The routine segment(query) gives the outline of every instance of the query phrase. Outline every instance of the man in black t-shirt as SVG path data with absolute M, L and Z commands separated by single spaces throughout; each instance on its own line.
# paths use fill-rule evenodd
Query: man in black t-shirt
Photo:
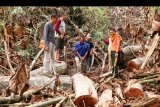
M 91 38 L 91 34 L 90 33 L 88 34 L 87 35 L 85 39 L 85 42 L 89 44 L 90 46 L 89 52 L 88 53 L 86 57 L 86 63 L 88 68 L 91 66 L 92 56 L 93 42 L 92 44 Z

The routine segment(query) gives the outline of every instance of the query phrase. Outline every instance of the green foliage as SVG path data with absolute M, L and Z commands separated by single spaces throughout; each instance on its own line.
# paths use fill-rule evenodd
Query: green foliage
M 22 7 L 15 7 L 11 12 L 11 14 L 21 14 L 25 13 Z
M 89 29 L 92 33 L 93 31 L 100 32 L 108 32 L 106 31 L 108 26 L 110 25 L 110 21 L 109 20 L 105 14 L 106 10 L 105 12 L 105 7 L 81 7 L 82 11 L 83 9 L 83 14 L 84 14 L 87 21 L 86 20 L 85 26 L 89 27 L 88 28 L 88 31 Z

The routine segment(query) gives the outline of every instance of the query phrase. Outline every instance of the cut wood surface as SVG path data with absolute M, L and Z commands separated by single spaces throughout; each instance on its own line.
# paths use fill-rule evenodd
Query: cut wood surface
M 97 93 L 95 89 L 95 87 L 93 81 L 89 79 L 89 78 L 85 76 L 80 73 L 77 73 L 72 76 L 73 82 L 73 87 L 75 91 L 76 96 L 75 97 L 75 102 L 74 102 L 77 107 L 86 107 L 84 106 L 88 107 L 93 106 L 98 102 L 98 98 Z
M 127 69 L 130 71 L 134 71 L 134 69 L 139 70 L 140 66 L 141 66 L 145 59 L 145 57 L 141 57 L 139 58 L 133 59 L 129 61 L 128 60 Z M 153 60 L 151 59 L 147 62 L 149 63 Z
M 44 76 L 39 76 L 33 77 L 31 76 L 29 80 L 29 83 L 30 87 L 34 86 L 38 86 L 43 87 L 44 86 L 54 79 L 55 79 L 55 77 L 51 78 Z M 63 89 L 72 89 L 72 81 L 70 76 L 64 75 L 60 75 L 59 78 L 60 76 L 61 86 Z M 4 77 L 0 77 L 0 90 L 2 90 L 7 88 L 9 82 L 9 78 L 11 77 L 7 76 L 2 76 Z M 54 86 L 54 82 L 53 82 L 48 86 L 51 88 L 55 87 Z
M 60 75 L 61 74 L 62 74 L 66 73 L 67 69 L 67 65 L 66 62 L 62 61 L 61 63 L 53 62 L 55 69 L 56 73 Z M 45 72 L 43 67 L 41 67 L 39 68 L 34 70 L 30 72 L 30 76 L 44 75 L 42 74 L 47 73 Z M 54 75 L 54 71 L 50 71 L 52 72 L 48 72 Z
M 144 69 L 145 66 L 152 54 L 158 44 L 158 43 L 160 36 L 157 34 L 154 38 L 151 46 L 145 57 L 144 61 L 141 66 L 141 67 L 139 68 Z
M 125 95 L 127 98 L 132 97 L 137 97 L 135 98 L 139 97 L 143 97 L 144 95 L 143 91 L 143 87 L 140 83 L 133 79 L 134 80 L 130 80 L 127 84 L 127 86 L 124 91 Z
M 110 107 L 110 105 L 113 101 L 112 93 L 113 93 L 111 89 L 106 89 L 106 90 L 102 92 L 101 97 L 100 95 L 99 100 L 97 104 L 96 103 L 96 107 Z

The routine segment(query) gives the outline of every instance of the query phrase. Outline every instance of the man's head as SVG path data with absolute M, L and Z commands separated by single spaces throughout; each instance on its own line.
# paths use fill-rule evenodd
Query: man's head
M 67 15 L 66 13 L 61 13 L 60 18 L 61 16 L 62 20 L 66 20 L 68 16 Z
M 51 17 L 51 21 L 53 24 L 57 21 L 58 17 L 56 14 L 52 14 Z
M 85 39 L 87 40 L 85 41 L 90 41 L 91 37 L 91 35 L 92 34 L 88 33 Z
M 113 28 L 110 28 L 109 31 L 110 35 L 114 35 L 116 32 L 117 31 Z
M 83 31 L 83 36 L 85 36 L 86 37 L 88 33 L 88 31 L 86 30 Z
M 74 36 L 75 37 L 77 38 L 75 39 L 79 41 L 80 37 L 79 33 L 75 33 Z
M 79 42 L 81 43 L 79 44 L 83 44 L 84 42 L 84 36 L 80 36 Z

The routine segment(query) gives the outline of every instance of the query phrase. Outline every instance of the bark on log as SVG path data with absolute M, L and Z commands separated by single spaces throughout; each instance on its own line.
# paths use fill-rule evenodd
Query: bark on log
M 67 65 L 63 60 L 61 63 L 53 62 L 55 68 L 55 72 L 60 75 L 61 74 L 65 74 L 67 70 Z M 44 75 L 43 74 L 47 72 L 44 72 L 44 71 L 43 67 L 41 67 L 37 69 L 30 72 L 30 76 Z M 54 71 L 50 71 L 52 72 L 48 72 L 54 75 Z
M 127 65 L 127 69 L 130 71 L 134 71 L 134 69 L 139 70 L 140 67 L 145 59 L 145 57 L 141 57 L 139 58 L 134 59 L 130 61 L 129 61 Z M 148 63 L 150 63 L 152 60 L 153 59 L 149 59 Z
M 123 53 L 124 52 L 126 62 L 127 61 L 135 58 L 135 57 L 133 53 L 135 53 L 142 49 L 142 46 L 136 45 L 129 45 L 131 46 L 127 46 L 122 49 Z M 148 47 L 146 44 L 145 49 L 149 49 L 149 45 Z
M 127 98 L 132 97 L 137 97 L 135 98 L 139 97 L 143 97 L 144 95 L 143 91 L 143 87 L 140 83 L 135 80 L 130 80 L 127 84 L 127 86 L 124 91 L 125 95 Z
M 43 87 L 44 86 L 57 77 L 50 78 L 45 76 L 37 76 L 35 77 L 30 77 L 29 82 L 30 87 L 35 86 L 39 86 Z M 61 86 L 60 87 L 64 89 L 68 89 L 66 90 L 70 89 L 71 91 L 72 87 L 72 80 L 70 76 L 64 75 L 60 75 Z M 3 76 L 5 77 L 0 77 L 0 90 L 6 89 L 8 85 L 9 81 L 9 78 L 11 77 L 7 76 Z M 51 88 L 53 88 L 54 87 L 54 83 L 56 82 L 52 82 L 49 86 Z
M 110 103 L 111 104 L 113 100 L 112 93 L 113 93 L 111 89 L 106 89 L 106 90 L 102 92 L 101 97 L 100 95 L 99 100 L 97 104 L 96 103 L 96 107 L 110 107 Z
M 81 107 L 86 107 L 84 106 L 88 107 L 93 106 L 98 102 L 98 98 L 97 93 L 95 89 L 95 88 L 94 84 L 95 85 L 92 80 L 91 80 L 87 77 L 83 75 L 80 73 L 76 73 L 76 74 L 72 76 L 73 82 L 73 87 L 75 91 L 76 96 L 75 98 L 75 102 L 74 102 L 76 106 Z

